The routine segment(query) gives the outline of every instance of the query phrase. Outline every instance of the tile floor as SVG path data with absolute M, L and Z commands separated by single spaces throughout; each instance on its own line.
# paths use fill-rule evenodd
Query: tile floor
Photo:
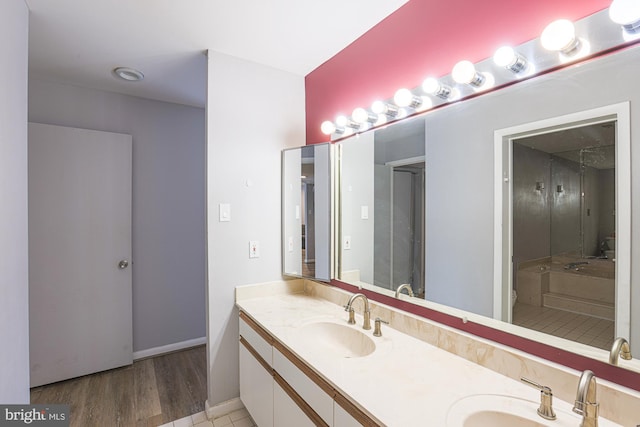
M 614 340 L 614 330 L 615 322 L 584 315 L 551 308 L 522 304 L 517 302 L 513 311 L 513 324 L 549 334 L 606 350 L 610 349 Z
M 159 427 L 257 427 L 246 409 L 240 409 L 229 414 L 212 420 L 208 419 L 205 412 L 200 412 L 162 425 Z

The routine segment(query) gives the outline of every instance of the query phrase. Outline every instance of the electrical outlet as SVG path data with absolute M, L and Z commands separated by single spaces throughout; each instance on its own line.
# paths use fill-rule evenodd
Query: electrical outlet
M 249 244 L 250 247 L 249 258 L 259 258 L 260 254 L 259 242 L 257 241 L 250 241 Z
M 343 239 L 343 250 L 350 250 L 351 248 L 351 237 L 349 236 L 344 236 Z

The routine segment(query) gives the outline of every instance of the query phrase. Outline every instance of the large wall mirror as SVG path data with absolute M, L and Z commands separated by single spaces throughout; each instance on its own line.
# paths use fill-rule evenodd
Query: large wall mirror
M 290 276 L 311 278 L 328 282 L 331 278 L 331 227 L 330 220 L 332 213 L 331 203 L 332 197 L 331 193 L 332 149 L 331 143 L 314 145 L 283 150 L 282 155 L 282 244 L 283 274 Z
M 640 211 L 640 185 L 637 181 L 640 151 L 630 148 L 640 146 L 640 94 L 636 81 L 640 71 L 640 47 L 635 45 L 482 95 L 442 107 L 419 116 L 341 140 L 338 144 L 341 167 L 337 279 L 393 297 L 398 286 L 408 284 L 414 296 L 400 295 L 400 299 L 448 313 L 605 362 L 616 336 L 627 338 L 636 353 L 640 352 L 640 282 L 640 234 L 631 230 L 632 214 Z M 638 360 L 619 360 L 620 367 L 640 371 Z

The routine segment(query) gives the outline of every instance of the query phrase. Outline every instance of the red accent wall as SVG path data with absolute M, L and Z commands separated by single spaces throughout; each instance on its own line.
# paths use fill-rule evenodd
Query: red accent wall
M 424 78 L 431 75 L 437 77 L 448 74 L 455 63 L 464 58 L 474 62 L 493 56 L 494 50 L 505 44 L 516 45 L 538 37 L 546 25 L 556 19 L 563 18 L 576 20 L 608 7 L 612 0 L 540 0 L 530 1 L 496 0 L 473 1 L 469 0 L 411 0 L 329 60 L 307 75 L 305 79 L 306 93 L 306 144 L 329 141 L 320 131 L 320 124 L 325 120 L 334 120 L 338 114 L 349 115 L 356 106 L 368 108 L 375 99 L 390 99 L 399 87 L 413 88 L 419 86 Z

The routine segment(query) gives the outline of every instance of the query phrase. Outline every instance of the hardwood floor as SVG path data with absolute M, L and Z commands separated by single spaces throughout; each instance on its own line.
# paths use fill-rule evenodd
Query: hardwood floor
M 71 426 L 111 426 L 138 427 L 157 426 L 204 410 L 204 403 L 207 397 L 206 356 L 206 346 L 201 346 L 134 362 L 133 365 L 31 389 L 31 404 L 70 404 Z

